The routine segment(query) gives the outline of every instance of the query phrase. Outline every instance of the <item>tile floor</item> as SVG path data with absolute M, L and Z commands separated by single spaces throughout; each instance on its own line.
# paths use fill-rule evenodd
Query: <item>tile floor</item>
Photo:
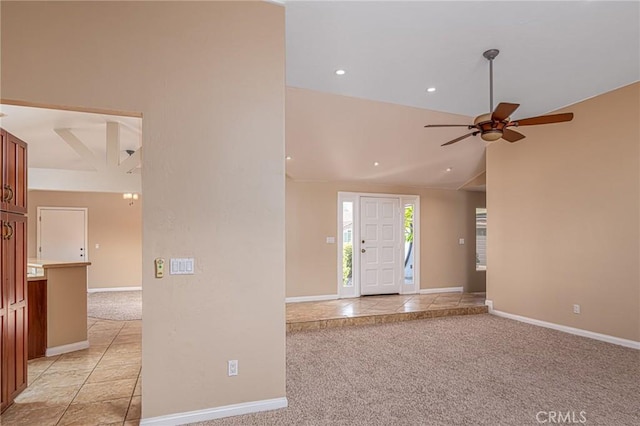
M 353 325 L 372 324 L 430 318 L 442 316 L 477 314 L 488 312 L 488 308 L 485 304 L 485 293 L 440 293 L 424 295 L 400 295 L 368 296 L 350 299 L 344 299 L 316 302 L 293 303 L 287 305 L 286 311 L 287 331 L 295 331 L 319 329 L 330 327 L 339 327 Z
M 65 425 L 138 425 L 141 414 L 141 321 L 113 321 L 88 318 L 89 349 L 53 357 L 41 358 L 28 362 L 29 386 L 0 417 L 0 425 L 30 426 Z M 487 312 L 484 293 L 444 293 L 428 295 L 406 295 L 372 296 L 359 298 L 288 304 L 286 308 L 287 331 L 293 331 L 331 327 L 399 321 L 449 315 L 463 315 Z
M 29 361 L 28 368 L 28 387 L 0 417 L 0 424 L 21 426 L 74 425 L 138 425 L 141 414 L 141 321 L 110 321 L 88 318 L 88 329 L 89 349 L 53 357 L 41 358 Z

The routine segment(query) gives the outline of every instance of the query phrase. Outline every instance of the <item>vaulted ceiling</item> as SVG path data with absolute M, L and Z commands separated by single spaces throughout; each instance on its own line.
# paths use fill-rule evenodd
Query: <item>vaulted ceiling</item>
M 305 180 L 351 180 L 413 184 L 421 186 L 459 188 L 482 168 L 485 143 L 477 136 L 448 147 L 439 147 L 442 143 L 466 133 L 466 129 L 423 129 L 424 124 L 471 122 L 474 116 L 489 112 L 489 66 L 482 53 L 489 48 L 499 48 L 500 53 L 494 62 L 495 100 L 522 104 L 513 117 L 522 118 L 547 113 L 640 80 L 640 3 L 584 1 L 550 2 L 495 2 L 473 1 L 376 2 L 286 1 L 287 86 L 308 90 L 295 93 L 295 105 L 287 98 L 287 151 L 293 158 L 286 168 L 291 178 Z M 368 103 L 348 101 L 342 95 L 372 101 Z M 331 101 L 310 91 L 335 95 Z M 403 121 L 401 106 L 421 108 L 417 110 L 406 109 Z M 566 123 L 546 126 L 550 132 L 556 126 L 573 126 Z M 434 115 L 433 111 L 448 112 L 456 116 Z M 450 175 L 443 174 L 448 167 L 454 168 Z M 335 75 L 338 69 L 345 70 L 345 75 Z M 529 138 L 517 143 L 536 143 Z M 437 89 L 430 93 L 425 90 L 430 87 Z

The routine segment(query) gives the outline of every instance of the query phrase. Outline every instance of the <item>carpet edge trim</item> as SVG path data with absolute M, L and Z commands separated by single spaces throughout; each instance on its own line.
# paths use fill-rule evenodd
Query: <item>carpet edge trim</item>
M 167 415 L 149 418 L 144 418 L 140 420 L 140 425 L 172 426 L 217 419 L 227 417 L 254 413 L 284 408 L 288 407 L 288 402 L 286 397 L 269 399 L 229 405 L 181 413 Z
M 638 350 L 640 350 L 640 342 L 590 331 L 548 322 L 531 318 L 505 312 L 493 309 L 492 301 L 487 301 L 487 305 L 489 306 L 489 313 L 496 316 L 534 325 L 588 338 L 622 346 Z

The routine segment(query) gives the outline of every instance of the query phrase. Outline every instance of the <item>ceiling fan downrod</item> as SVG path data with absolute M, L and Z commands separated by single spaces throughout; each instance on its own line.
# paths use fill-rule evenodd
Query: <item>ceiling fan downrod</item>
M 490 107 L 489 111 L 494 111 L 493 104 L 493 60 L 497 57 L 499 53 L 499 49 L 489 49 L 482 54 L 489 61 L 490 75 Z

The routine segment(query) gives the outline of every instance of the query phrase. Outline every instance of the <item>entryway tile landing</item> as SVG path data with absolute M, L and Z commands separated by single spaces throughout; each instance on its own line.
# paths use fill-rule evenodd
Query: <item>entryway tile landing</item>
M 440 293 L 440 294 L 364 296 L 359 298 L 343 299 L 314 302 L 292 303 L 287 304 L 286 311 L 287 332 L 322 329 L 326 328 L 386 323 L 449 316 L 477 314 L 487 313 L 489 308 L 485 305 L 486 293 Z

